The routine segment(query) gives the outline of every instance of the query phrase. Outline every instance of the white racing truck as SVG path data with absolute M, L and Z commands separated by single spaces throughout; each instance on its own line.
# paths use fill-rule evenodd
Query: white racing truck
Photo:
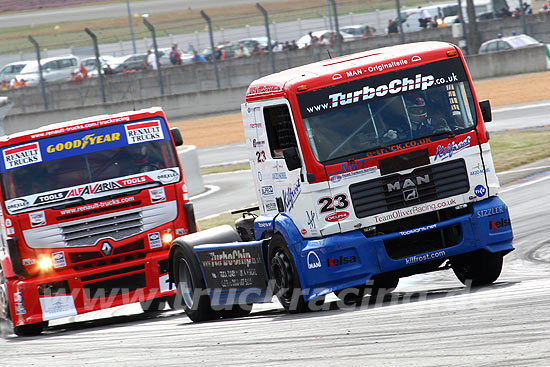
M 323 301 L 325 295 L 332 292 L 344 300 L 357 301 L 366 295 L 394 289 L 401 277 L 443 269 L 452 269 L 461 282 L 481 285 L 493 283 L 500 275 L 504 255 L 513 250 L 511 224 L 507 207 L 497 195 L 499 188 L 484 122 L 492 120 L 489 101 L 478 102 L 463 56 L 455 45 L 438 42 L 427 42 L 385 48 L 318 62 L 261 78 L 250 85 L 241 110 L 260 215 L 245 215 L 236 222 L 237 231 L 227 225 L 175 239 L 170 248 L 170 279 L 177 285 L 179 297 L 188 316 L 194 321 L 247 314 L 254 302 L 270 302 L 274 293 L 289 312 L 303 312 Z

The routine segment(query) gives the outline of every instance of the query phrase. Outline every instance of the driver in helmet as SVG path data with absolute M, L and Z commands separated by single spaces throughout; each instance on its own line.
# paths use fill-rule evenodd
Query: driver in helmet
M 158 170 L 159 168 L 158 164 L 155 163 L 150 156 L 148 148 L 145 144 L 140 144 L 133 147 L 132 152 L 132 163 L 134 166 L 136 171 L 142 173 L 150 171 Z
M 407 111 L 411 124 L 412 134 L 413 138 L 417 138 L 433 134 L 439 131 L 445 131 L 450 130 L 448 123 L 443 117 L 437 118 L 428 115 L 428 113 L 425 98 L 421 95 L 413 95 L 405 97 Z

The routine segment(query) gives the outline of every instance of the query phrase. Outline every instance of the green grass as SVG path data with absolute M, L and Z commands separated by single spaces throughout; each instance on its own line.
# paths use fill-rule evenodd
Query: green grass
M 496 172 L 506 171 L 521 165 L 531 163 L 544 158 L 550 157 L 550 131 L 546 130 L 529 130 L 518 132 L 496 133 L 491 135 L 490 142 L 493 158 L 495 165 Z
M 34 52 L 34 48 L 27 38 L 31 34 L 43 48 L 52 49 L 92 45 L 90 37 L 84 32 L 84 28 L 88 27 L 96 34 L 100 43 L 112 43 L 131 39 L 127 17 L 75 22 L 52 23 L 43 25 L 8 28 L 0 28 L 0 53 Z M 158 37 L 164 36 L 208 31 L 205 23 L 198 10 L 187 10 L 182 4 L 182 10 L 169 13 L 157 14 L 151 14 L 148 19 L 155 26 Z M 303 19 L 323 17 L 327 15 L 327 2 L 323 0 L 303 0 L 298 3 L 289 0 L 263 4 L 264 8 L 268 11 L 270 22 L 278 23 Z M 205 11 L 211 18 L 214 30 L 237 28 L 241 28 L 247 25 L 263 25 L 263 17 L 254 4 L 243 5 L 206 9 Z M 396 2 L 384 0 L 338 0 L 337 5 L 339 15 L 354 14 L 394 8 Z M 133 22 L 136 41 L 151 37 L 150 33 L 143 24 L 142 19 L 134 14 Z M 415 6 L 418 1 L 410 0 L 401 0 L 401 6 Z M 118 0 L 119 6 L 126 6 Z
M 246 163 L 242 163 L 230 165 L 222 165 L 214 166 L 206 168 L 201 168 L 201 175 L 205 175 L 219 173 L 229 172 L 233 172 L 243 170 L 250 170 L 250 166 L 248 162 Z

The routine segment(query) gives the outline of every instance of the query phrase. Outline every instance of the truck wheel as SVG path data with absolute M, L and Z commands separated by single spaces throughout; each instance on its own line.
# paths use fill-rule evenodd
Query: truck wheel
M 166 298 L 164 297 L 158 297 L 160 298 L 156 298 L 149 300 L 140 302 L 143 311 L 146 313 L 161 312 L 159 311 L 165 310 L 164 309 L 166 305 Z
M 47 320 L 46 322 L 41 322 L 32 324 L 17 326 L 14 327 L 14 333 L 18 336 L 24 336 L 22 337 L 31 336 L 36 336 L 41 334 L 44 328 L 46 328 L 48 324 Z
M 301 285 L 294 261 L 283 239 L 279 235 L 275 235 L 271 241 L 268 252 L 270 281 L 274 284 L 273 292 L 277 296 L 279 301 L 286 311 L 293 313 L 300 313 L 310 311 L 321 306 L 324 302 L 324 296 L 316 299 L 305 302 L 302 292 Z
M 503 253 L 491 253 L 483 251 L 480 251 L 455 257 L 451 261 L 452 269 L 459 280 L 466 285 L 471 281 L 471 286 L 480 286 L 490 284 L 497 280 L 501 272 L 503 263 Z
M 174 254 L 174 262 L 173 266 L 177 289 L 177 297 L 176 301 L 181 303 L 186 314 L 192 321 L 199 322 L 214 319 L 218 317 L 212 309 L 210 303 L 210 299 L 206 291 L 206 287 L 200 267 L 191 247 L 185 245 L 177 248 Z

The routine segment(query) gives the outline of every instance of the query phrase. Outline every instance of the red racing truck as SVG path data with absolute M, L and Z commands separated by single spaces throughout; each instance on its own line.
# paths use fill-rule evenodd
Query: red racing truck
M 242 218 L 237 223 L 237 232 L 226 226 L 175 239 L 171 249 L 171 279 L 177 283 L 187 314 L 195 321 L 235 314 L 234 306 L 270 301 L 270 289 L 289 312 L 301 312 L 319 304 L 330 291 L 346 301 L 361 300 L 364 295 L 392 291 L 401 277 L 451 268 L 462 283 L 476 286 L 494 282 L 500 275 L 504 255 L 513 250 L 511 222 L 506 204 L 498 197 L 499 184 L 494 167 L 485 122 L 492 120 L 489 101 L 478 102 L 464 58 L 457 46 L 440 42 L 426 42 L 384 48 L 322 61 L 261 78 L 250 85 L 242 109 L 244 128 L 260 215 Z M 230 313 L 217 312 L 216 308 L 228 305 Z
M 57 124 L 0 138 L 0 164 L 1 196 L 0 225 L 1 229 L 0 258 L 0 317 L 12 322 L 17 335 L 38 335 L 50 320 L 140 301 L 145 312 L 162 309 L 167 301 L 172 302 L 175 292 L 168 282 L 168 250 L 173 238 L 196 231 L 196 224 L 176 149 L 183 142 L 178 128 L 169 128 L 164 112 L 159 107 L 113 115 L 105 115 Z

